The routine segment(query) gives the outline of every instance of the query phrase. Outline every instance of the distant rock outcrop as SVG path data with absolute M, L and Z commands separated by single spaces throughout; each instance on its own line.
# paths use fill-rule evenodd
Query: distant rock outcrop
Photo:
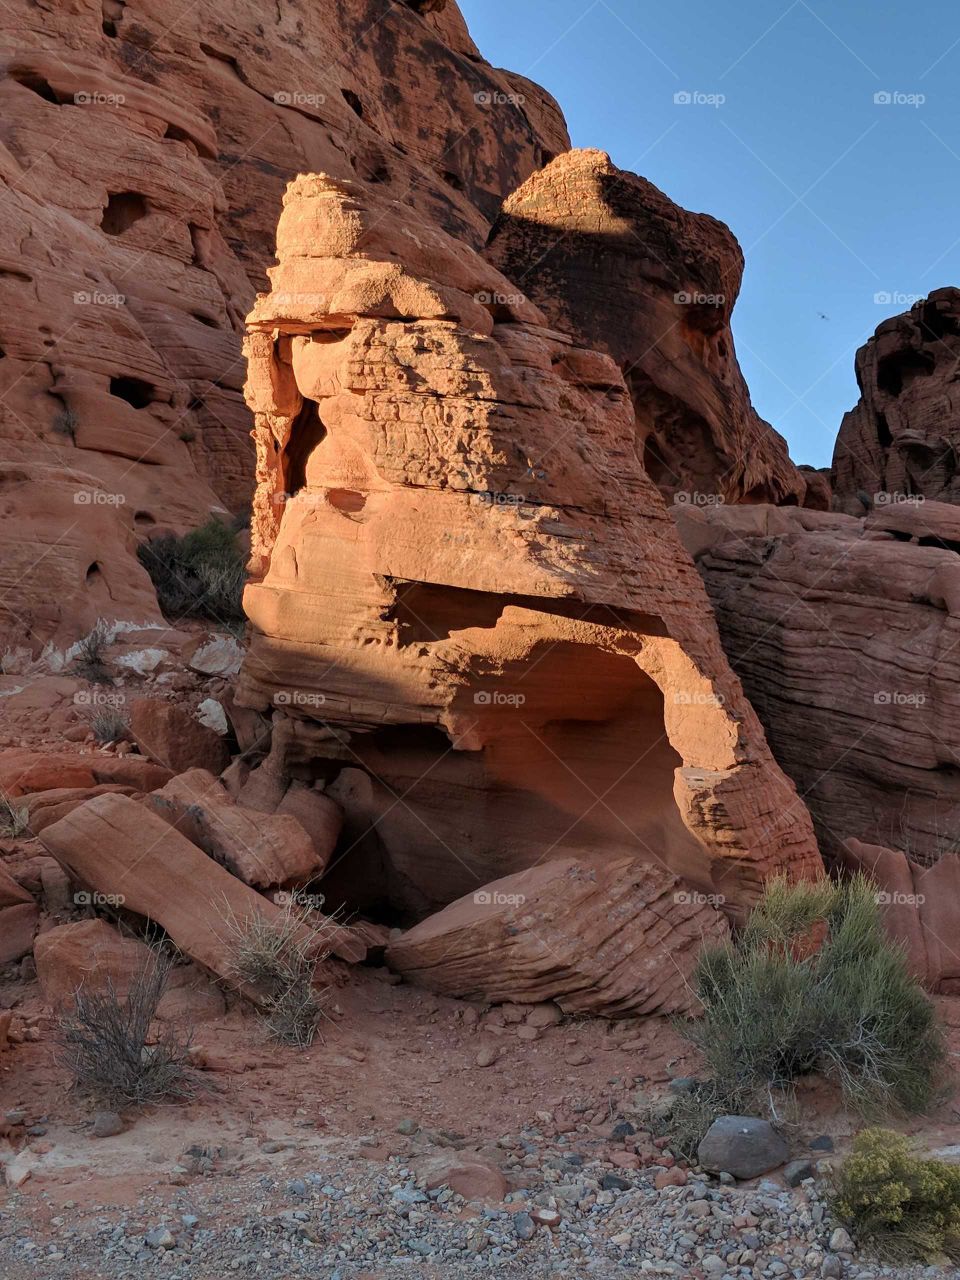
M 264 577 L 247 588 L 245 604 L 255 629 L 236 698 L 275 717 L 270 770 L 322 781 L 345 810 L 350 896 L 375 895 L 415 917 L 546 856 L 636 857 L 665 865 L 736 909 L 747 905 L 771 871 L 814 876 L 820 865 L 806 812 L 770 756 L 758 723 L 725 661 L 702 585 L 634 446 L 634 410 L 616 362 L 550 327 L 514 284 L 472 250 L 362 183 L 311 174 L 290 184 L 278 230 L 278 267 L 250 317 L 248 399 L 257 419 L 258 479 L 252 544 Z
M 859 516 L 870 506 L 917 496 L 944 502 L 960 503 L 960 382 L 957 372 L 960 361 L 960 288 L 940 288 L 913 305 L 909 311 L 881 322 L 872 338 L 857 351 L 855 367 L 862 398 L 844 417 L 833 454 L 833 483 L 839 509 Z
M 580 150 L 568 152 L 531 177 L 507 199 L 491 233 L 486 255 L 546 314 L 551 324 L 617 360 L 630 392 L 636 416 L 635 446 L 647 471 L 668 498 L 691 501 L 763 502 L 825 506 L 823 490 L 791 462 L 784 440 L 754 410 L 735 353 L 730 321 L 743 273 L 743 254 L 731 231 L 715 218 L 683 210 L 643 177 L 618 169 L 602 151 Z

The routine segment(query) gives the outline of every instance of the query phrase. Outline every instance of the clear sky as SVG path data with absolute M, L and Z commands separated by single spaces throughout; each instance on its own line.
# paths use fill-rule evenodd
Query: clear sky
M 827 465 L 843 412 L 857 401 L 853 354 L 881 322 L 937 287 L 960 284 L 960 7 L 957 0 L 521 0 L 459 0 L 473 37 L 491 63 L 524 73 L 553 92 L 564 110 L 574 145 L 604 148 L 619 166 L 641 173 L 687 209 L 710 213 L 729 224 L 744 249 L 747 270 L 733 322 L 739 358 L 758 411 L 786 436 L 796 462 Z M 724 99 L 720 104 L 674 102 L 677 93 Z

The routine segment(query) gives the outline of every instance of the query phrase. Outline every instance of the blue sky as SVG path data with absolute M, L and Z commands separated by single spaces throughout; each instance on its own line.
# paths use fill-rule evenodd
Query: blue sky
M 565 111 L 574 146 L 600 146 L 622 167 L 641 173 L 690 210 L 709 212 L 729 224 L 746 252 L 746 273 L 733 321 L 738 354 L 758 411 L 786 436 L 796 461 L 828 465 L 840 419 L 857 400 L 853 355 L 882 319 L 907 309 L 915 297 L 960 280 L 960 6 L 955 0 L 675 0 L 657 4 L 631 0 L 459 0 L 473 37 L 490 62 L 524 73 L 550 89 Z M 674 95 L 681 92 L 724 97 L 722 105 L 675 104 Z

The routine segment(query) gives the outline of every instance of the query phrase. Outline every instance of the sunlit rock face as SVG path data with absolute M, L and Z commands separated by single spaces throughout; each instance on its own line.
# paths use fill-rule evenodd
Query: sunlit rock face
M 245 594 L 255 636 L 240 682 L 240 701 L 275 715 L 271 767 L 324 780 L 348 816 L 329 886 L 356 901 L 384 900 L 416 917 L 500 875 L 571 853 L 603 860 L 628 854 L 669 867 L 735 910 L 747 903 L 772 871 L 813 876 L 821 866 L 806 811 L 770 756 L 760 728 L 724 658 L 703 586 L 634 447 L 634 407 L 616 361 L 553 329 L 515 285 L 470 248 L 364 185 L 320 174 L 298 178 L 288 189 L 277 235 L 278 265 L 249 319 L 247 400 L 257 420 L 258 478 L 253 543 L 262 577 Z
M 645 468 L 665 496 L 693 503 L 712 501 L 827 506 L 826 487 L 791 462 L 784 439 L 754 411 L 736 356 L 730 322 L 744 267 L 742 250 L 728 227 L 713 217 L 683 210 L 643 177 L 617 168 L 602 151 L 574 149 L 537 172 L 507 198 L 491 232 L 485 255 L 512 279 L 556 327 L 614 358 L 622 370 L 634 406 L 636 444 Z
M 136 559 L 136 541 L 164 528 L 178 531 L 247 509 L 252 486 L 251 420 L 243 402 L 242 321 L 273 257 L 276 224 L 286 183 L 300 171 L 318 169 L 365 182 L 407 203 L 416 214 L 480 245 L 504 196 L 568 143 L 563 117 L 550 96 L 524 78 L 489 67 L 472 44 L 456 4 L 347 0 L 266 5 L 260 0 L 197 0 L 171 13 L 171 0 L 10 0 L 0 8 L 0 585 L 0 651 L 68 644 L 89 630 L 99 616 L 142 622 L 158 617 L 151 587 Z

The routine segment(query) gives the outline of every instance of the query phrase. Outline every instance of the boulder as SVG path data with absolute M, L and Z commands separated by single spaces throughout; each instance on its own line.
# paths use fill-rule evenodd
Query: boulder
M 767 875 L 816 876 L 822 870 L 806 811 L 770 757 L 758 723 L 728 667 L 700 581 L 636 449 L 636 412 L 616 361 L 555 328 L 506 276 L 470 248 L 364 184 L 322 174 L 303 174 L 288 187 L 277 235 L 278 264 L 249 318 L 247 398 L 255 417 L 260 469 L 251 536 L 256 573 L 244 593 L 252 632 L 235 699 L 274 720 L 268 773 L 282 787 L 289 778 L 321 778 L 346 812 L 338 892 L 362 910 L 393 908 L 419 918 L 485 882 L 523 869 L 544 854 L 617 860 L 625 851 L 664 863 L 735 912 L 748 909 Z M 264 766 L 243 787 L 260 785 Z
M 39 910 L 31 894 L 25 889 L 0 865 L 0 965 L 18 960 L 30 952 L 39 920 Z
M 504 1175 L 496 1166 L 471 1153 L 447 1151 L 415 1160 L 411 1162 L 418 1179 L 422 1179 L 427 1191 L 446 1186 L 467 1201 L 501 1202 L 509 1189 Z
M 789 1157 L 789 1146 L 768 1121 L 759 1118 L 727 1115 L 716 1119 L 698 1146 L 698 1160 L 702 1167 L 711 1172 L 730 1174 L 737 1179 L 750 1179 L 761 1175 L 784 1164 Z
M 134 788 L 117 784 L 106 783 L 87 787 L 62 787 L 31 793 L 24 798 L 23 807 L 28 811 L 30 831 L 37 835 L 51 824 L 96 795 L 112 792 L 131 796 L 139 794 Z
M 91 919 L 50 928 L 37 938 L 34 950 L 38 979 L 44 999 L 53 1009 L 68 1006 L 79 989 L 100 994 L 110 986 L 122 998 L 126 997 L 134 980 L 152 969 L 156 961 L 150 948 L 135 939 L 122 935 L 116 927 L 101 919 Z
M 727 937 L 725 917 L 661 867 L 626 858 L 591 866 L 570 857 L 547 862 L 494 882 L 442 909 L 388 944 L 387 966 L 412 981 L 444 995 L 494 1002 L 534 1004 L 552 1000 L 564 1011 L 611 1016 L 692 1012 L 695 1000 L 688 980 L 701 945 Z
M 12 798 L 40 792 L 59 791 L 63 789 L 86 789 L 90 791 L 104 784 L 129 788 L 133 791 L 146 792 L 162 786 L 173 775 L 170 769 L 135 755 L 116 756 L 97 751 L 82 753 L 37 751 L 20 748 L 0 749 L 0 792 Z
M 229 762 L 229 750 L 224 738 L 213 729 L 203 724 L 184 707 L 177 703 L 155 699 L 142 698 L 131 701 L 129 708 L 130 731 L 141 751 L 176 774 L 195 768 L 218 774 Z
M 235 877 L 148 808 L 130 798 L 117 795 L 104 795 L 94 798 L 45 830 L 41 842 L 75 880 L 100 893 L 112 895 L 119 905 L 162 926 L 180 950 L 220 978 L 234 980 L 231 922 L 257 918 L 280 921 L 280 909 Z M 352 960 L 362 959 L 366 951 L 347 929 L 332 930 L 328 942 L 334 952 Z
M 302 884 L 322 874 L 336 839 L 319 846 L 325 850 L 324 856 L 318 856 L 316 841 L 296 817 L 289 813 L 270 815 L 250 810 L 237 803 L 226 789 L 212 774 L 198 768 L 184 772 L 147 798 L 146 803 L 159 816 L 247 884 L 260 888 Z

